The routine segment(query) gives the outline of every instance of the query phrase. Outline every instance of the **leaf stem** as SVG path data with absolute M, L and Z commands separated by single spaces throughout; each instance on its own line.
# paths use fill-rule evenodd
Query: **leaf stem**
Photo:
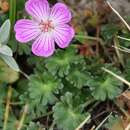
M 29 80 L 30 80 L 29 74 L 28 76 L 25 72 L 24 73 L 21 69 L 20 72 L 23 76 Z

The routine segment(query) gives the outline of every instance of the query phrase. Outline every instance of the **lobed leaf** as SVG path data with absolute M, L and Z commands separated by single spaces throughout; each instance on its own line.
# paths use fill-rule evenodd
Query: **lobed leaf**
M 65 96 L 61 97 L 61 101 L 56 103 L 56 104 L 53 108 L 54 113 L 53 115 L 55 123 L 56 121 L 57 126 L 59 129 L 68 130 L 72 130 L 76 129 L 76 127 L 85 119 L 85 115 L 87 115 L 82 113 L 82 108 L 81 110 L 80 104 L 79 104 L 75 106 L 73 100 L 74 97 L 73 97 L 71 93 L 66 93 Z

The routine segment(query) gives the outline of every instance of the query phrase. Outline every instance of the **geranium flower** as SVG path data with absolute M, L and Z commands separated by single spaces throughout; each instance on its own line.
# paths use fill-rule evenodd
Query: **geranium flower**
M 66 5 L 62 3 L 57 3 L 52 7 L 50 8 L 47 0 L 28 0 L 25 5 L 25 8 L 28 14 L 32 16 L 32 18 L 31 20 L 27 19 L 22 19 L 17 21 L 15 25 L 14 29 L 16 33 L 16 38 L 19 42 L 24 43 L 26 43 L 33 40 L 34 42 L 32 45 L 32 51 L 35 55 L 40 56 L 46 57 L 50 56 L 54 53 L 55 49 L 55 43 L 61 48 L 67 48 L 71 41 L 74 36 L 74 29 L 68 24 L 71 20 L 72 16 L 70 11 Z

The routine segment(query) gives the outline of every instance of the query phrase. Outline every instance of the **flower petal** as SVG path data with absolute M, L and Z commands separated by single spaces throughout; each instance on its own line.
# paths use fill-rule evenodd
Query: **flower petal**
M 34 18 L 39 21 L 43 20 L 47 20 L 49 16 L 50 12 L 49 2 L 48 4 L 47 0 L 30 0 L 26 2 L 25 7 L 26 11 Z
M 52 33 L 44 33 L 40 35 L 35 41 L 32 46 L 32 51 L 35 55 L 40 56 L 47 57 L 51 56 L 54 52 L 55 48 L 54 39 L 51 34 Z
M 55 41 L 60 48 L 64 48 L 68 46 L 73 38 L 75 33 L 73 28 L 66 24 L 62 25 L 55 27 L 54 34 Z
M 51 10 L 50 19 L 51 19 L 55 22 L 53 23 L 57 25 L 58 24 L 62 24 L 70 22 L 70 21 L 72 17 L 71 13 L 69 9 L 65 4 L 61 3 L 58 3 L 54 5 Z
M 35 22 L 31 20 L 23 19 L 22 20 L 18 20 L 15 25 L 14 29 L 16 33 L 16 39 L 20 42 L 25 43 L 30 41 L 36 38 L 41 32 L 41 31 L 39 27 L 38 23 Z

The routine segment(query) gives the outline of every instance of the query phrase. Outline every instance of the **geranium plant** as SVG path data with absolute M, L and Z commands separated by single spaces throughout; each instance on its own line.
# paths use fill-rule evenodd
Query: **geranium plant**
M 117 123 L 121 122 L 125 122 L 125 126 L 129 121 L 129 85 L 130 87 L 129 79 L 130 71 L 129 67 L 130 63 L 128 52 L 129 52 L 129 40 L 130 34 L 128 30 L 129 26 L 116 10 L 112 7 L 110 3 L 101 2 L 100 0 L 96 0 L 97 10 L 86 9 L 85 1 L 80 2 L 72 0 L 68 1 L 56 0 L 21 0 L 17 1 L 13 0 L 0 0 L 0 9 L 1 7 L 0 22 L 1 25 L 0 30 L 0 130 L 81 130 L 97 130 L 101 129 L 106 130 L 116 128 L 112 121 Z M 121 20 L 126 25 L 127 29 L 123 26 L 113 23 L 106 14 L 111 8 Z

